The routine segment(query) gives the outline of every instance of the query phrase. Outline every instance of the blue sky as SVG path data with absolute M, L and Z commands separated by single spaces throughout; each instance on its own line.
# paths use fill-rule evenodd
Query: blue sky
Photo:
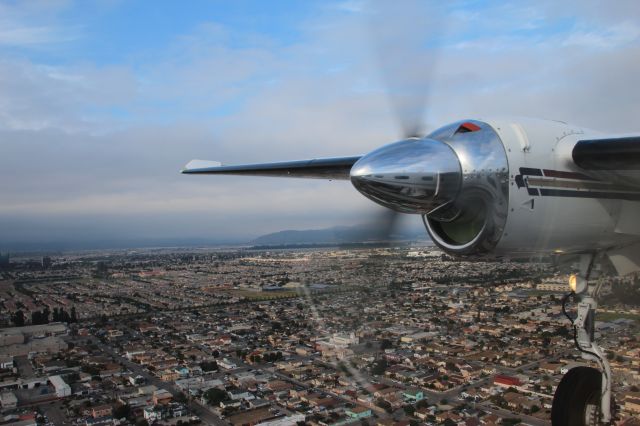
M 64 10 L 59 19 L 78 29 L 84 39 L 79 43 L 81 47 L 62 59 L 67 61 L 80 59 L 89 60 L 97 64 L 126 63 L 140 66 L 145 58 L 157 58 L 162 56 L 165 49 L 175 41 L 176 37 L 187 34 L 199 26 L 213 22 L 233 30 L 237 34 L 264 34 L 273 40 L 285 45 L 295 42 L 301 34 L 296 24 L 310 15 L 317 5 L 311 2 L 297 2 L 293 1 L 281 2 L 240 1 L 236 2 L 195 0 L 188 3 L 176 2 L 141 1 L 119 2 L 96 7 L 95 2 L 80 2 Z
M 0 250 L 16 242 L 84 241 L 167 238 L 241 239 L 287 228 L 313 228 L 361 222 L 374 208 L 346 182 L 299 181 L 251 178 L 195 178 L 176 173 L 192 157 L 235 163 L 360 154 L 397 139 L 402 134 L 390 106 L 389 91 L 424 92 L 428 101 L 421 117 L 426 131 L 458 119 L 511 115 L 559 119 L 609 132 L 637 132 L 640 101 L 637 77 L 640 73 L 640 4 L 636 1 L 531 1 L 373 2 L 356 0 L 318 1 L 196 1 L 40 0 L 26 2 L 0 0 L 0 199 Z

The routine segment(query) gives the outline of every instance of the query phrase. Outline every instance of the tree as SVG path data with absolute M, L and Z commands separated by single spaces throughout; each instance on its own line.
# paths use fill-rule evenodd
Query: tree
M 392 342 L 388 339 L 383 339 L 380 345 L 380 349 L 383 350 L 388 349 L 392 347 Z
M 388 365 L 387 361 L 383 358 L 381 359 L 375 363 L 372 369 L 372 373 L 376 375 L 380 375 L 384 373 L 387 369 Z
M 226 391 L 217 388 L 213 388 L 206 391 L 203 396 L 207 404 L 216 406 L 220 404 L 220 402 L 227 400 L 228 398 Z
M 200 366 L 203 371 L 207 372 L 212 371 L 218 371 L 218 365 L 216 361 L 205 361 L 200 364 Z
M 71 311 L 70 322 L 75 323 L 78 321 L 77 316 L 77 314 L 75 306 L 72 306 Z
M 81 367 L 81 371 L 91 375 L 94 376 L 99 375 L 100 373 L 100 368 L 96 366 L 86 364 L 88 365 L 84 365 Z
M 22 310 L 18 310 L 12 317 L 12 321 L 16 326 L 21 327 L 25 325 L 25 319 L 24 314 Z
M 427 408 L 429 404 L 427 399 L 422 399 L 416 403 L 416 408 L 420 409 L 421 408 Z
M 130 406 L 127 404 L 120 404 L 116 405 L 113 411 L 113 416 L 115 419 L 128 418 L 131 412 L 130 410 Z
M 406 414 L 410 416 L 412 416 L 413 415 L 415 411 L 415 407 L 412 405 L 407 405 L 403 407 Z
M 385 400 L 382 398 L 378 398 L 376 402 L 376 405 L 382 408 L 389 413 L 391 413 L 393 410 L 390 403 Z

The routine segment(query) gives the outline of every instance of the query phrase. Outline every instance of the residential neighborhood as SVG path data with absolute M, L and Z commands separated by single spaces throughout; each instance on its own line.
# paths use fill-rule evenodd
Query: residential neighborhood
M 0 401 L 4 425 L 52 424 L 121 425 L 171 424 L 256 425 L 469 425 L 548 424 L 554 391 L 564 373 L 577 366 L 588 365 L 574 348 L 570 325 L 560 308 L 568 276 L 545 261 L 454 261 L 431 246 L 389 248 L 271 250 L 161 250 L 72 254 L 42 258 L 16 258 L 1 272 Z M 618 302 L 616 288 L 640 288 L 634 278 L 608 280 L 603 287 L 610 295 L 595 326 L 613 367 L 617 424 L 629 424 L 640 416 L 640 307 Z

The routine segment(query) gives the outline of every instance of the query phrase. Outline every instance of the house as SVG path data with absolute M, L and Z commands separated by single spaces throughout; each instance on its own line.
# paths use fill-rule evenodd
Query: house
M 91 414 L 94 419 L 97 418 L 111 416 L 112 414 L 112 407 L 109 405 L 99 405 L 101 406 L 96 406 L 92 408 Z
M 232 370 L 237 368 L 237 364 L 236 364 L 228 359 L 227 358 L 223 358 L 222 360 L 217 361 L 218 366 L 224 369 L 228 370 Z
M 471 388 L 461 392 L 460 396 L 465 399 L 471 399 L 477 402 L 482 399 L 481 395 L 479 395 L 478 391 L 475 389 Z
M 129 376 L 128 381 L 129 379 L 129 383 L 133 386 L 141 385 L 145 383 L 147 381 L 146 380 L 143 376 L 139 375 L 135 376 Z
M 169 403 L 170 403 L 173 398 L 173 395 L 168 391 L 164 389 L 159 389 L 155 391 L 154 390 L 152 400 L 154 405 L 165 405 Z
M 502 422 L 502 418 L 494 414 L 489 414 L 487 415 L 482 417 L 480 420 L 481 425 L 491 426 L 495 426 L 501 423 Z
M 17 407 L 17 399 L 14 393 L 10 392 L 3 392 L 0 396 L 0 404 L 3 410 L 7 410 L 14 409 Z
M 493 383 L 496 385 L 503 387 L 511 387 L 520 386 L 521 384 L 520 380 L 518 378 L 510 376 L 504 375 L 495 375 Z
M 71 389 L 69 385 L 59 376 L 50 376 L 49 381 L 54 387 L 56 392 L 56 396 L 60 398 L 65 397 L 71 395 Z
M 116 329 L 109 329 L 107 333 L 108 337 L 108 338 L 113 339 L 113 338 L 122 337 L 124 334 L 122 330 Z
M 180 367 L 176 367 L 174 371 L 178 374 L 180 378 L 184 378 L 189 376 L 190 372 L 189 368 L 182 366 Z
M 178 380 L 180 377 L 179 373 L 175 371 L 169 370 L 164 370 L 160 375 L 161 380 L 166 382 L 170 382 Z
M 539 365 L 539 370 L 547 374 L 551 375 L 556 374 L 560 371 L 563 366 L 558 363 L 544 362 Z
M 458 415 L 448 411 L 443 412 L 435 414 L 437 422 L 444 422 L 448 419 L 452 421 L 456 424 L 457 424 L 462 421 L 462 417 Z
M 145 419 L 150 423 L 165 419 L 169 419 L 173 417 L 179 417 L 186 416 L 189 412 L 184 405 L 173 402 L 169 404 L 165 405 L 156 405 L 149 407 L 145 407 L 143 414 Z
M 293 386 L 289 383 L 282 380 L 272 380 L 266 384 L 266 388 L 274 392 L 278 392 L 287 391 L 293 388 Z
M 241 406 L 241 400 L 228 400 L 226 401 L 221 401 L 219 404 L 220 408 L 224 409 L 231 408 L 240 408 Z
M 305 414 L 292 414 L 294 415 L 279 418 L 258 423 L 258 426 L 294 426 L 300 423 L 305 421 Z
M 385 418 L 387 419 L 382 419 L 377 421 L 376 426 L 409 426 L 411 422 L 409 421 L 411 420 L 403 420 L 397 421 L 391 418 Z
M 0 369 L 12 369 L 14 366 L 13 357 L 11 356 L 0 356 Z
M 640 392 L 630 392 L 625 395 L 624 402 L 624 407 L 625 411 L 632 413 L 640 413 Z
M 112 426 L 117 424 L 115 420 L 110 416 L 106 417 L 102 417 L 96 418 L 91 417 L 86 419 L 84 423 L 85 426 Z
M 353 408 L 349 408 L 345 409 L 345 414 L 349 417 L 355 419 L 362 419 L 367 418 L 372 416 L 372 410 L 363 406 L 357 406 Z
M 143 413 L 144 419 L 148 421 L 151 425 L 154 422 L 161 420 L 168 417 L 168 411 L 162 406 L 150 406 L 144 408 Z
M 246 400 L 247 401 L 255 399 L 255 396 L 249 392 L 240 390 L 236 390 L 232 391 L 228 391 L 227 393 L 229 396 L 231 400 L 236 401 Z
M 433 410 L 426 407 L 424 407 L 417 409 L 414 413 L 414 415 L 418 418 L 422 420 L 427 420 L 428 416 L 433 415 L 434 411 Z
M 424 395 L 423 391 L 418 388 L 411 388 L 404 391 L 403 390 L 403 395 L 404 399 L 408 402 L 413 403 L 420 401 L 424 399 Z
M 274 419 L 276 416 L 267 407 L 252 410 L 248 410 L 237 414 L 232 415 L 227 418 L 227 421 L 233 426 L 256 425 Z

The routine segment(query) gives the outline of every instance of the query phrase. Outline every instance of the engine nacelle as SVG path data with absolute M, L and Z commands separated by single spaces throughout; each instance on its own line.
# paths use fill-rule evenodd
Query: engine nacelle
M 511 255 L 547 253 L 591 252 L 630 244 L 638 239 L 638 226 L 630 230 L 629 222 L 638 220 L 626 217 L 640 212 L 639 193 L 636 189 L 603 181 L 579 169 L 572 160 L 571 153 L 576 143 L 582 139 L 601 136 L 592 131 L 570 126 L 562 122 L 538 120 L 519 120 L 519 122 L 488 122 L 470 121 L 454 123 L 433 132 L 427 137 L 449 144 L 459 158 L 463 175 L 461 188 L 455 201 L 446 206 L 423 215 L 426 228 L 434 243 L 447 252 L 456 255 L 479 254 Z
M 503 233 L 508 213 L 508 200 L 509 168 L 505 149 L 498 135 L 490 125 L 477 121 L 465 121 L 451 124 L 433 132 L 427 137 L 447 144 L 451 147 L 459 159 L 461 171 L 461 186 L 454 201 L 422 215 L 428 232 L 434 242 L 445 251 L 456 254 L 476 254 L 490 252 L 496 247 Z
M 595 132 L 573 127 L 561 122 L 537 120 L 524 120 L 509 122 L 467 120 L 454 123 L 438 129 L 424 138 L 413 138 L 386 145 L 362 157 L 353 166 L 350 173 L 352 184 L 364 195 L 377 203 L 400 212 L 422 215 L 427 231 L 434 243 L 448 253 L 456 255 L 563 253 L 605 250 L 637 241 L 640 231 L 636 218 L 640 213 L 640 192 L 632 187 L 604 180 L 599 176 L 580 170 L 572 160 L 572 149 L 580 139 L 599 137 Z

